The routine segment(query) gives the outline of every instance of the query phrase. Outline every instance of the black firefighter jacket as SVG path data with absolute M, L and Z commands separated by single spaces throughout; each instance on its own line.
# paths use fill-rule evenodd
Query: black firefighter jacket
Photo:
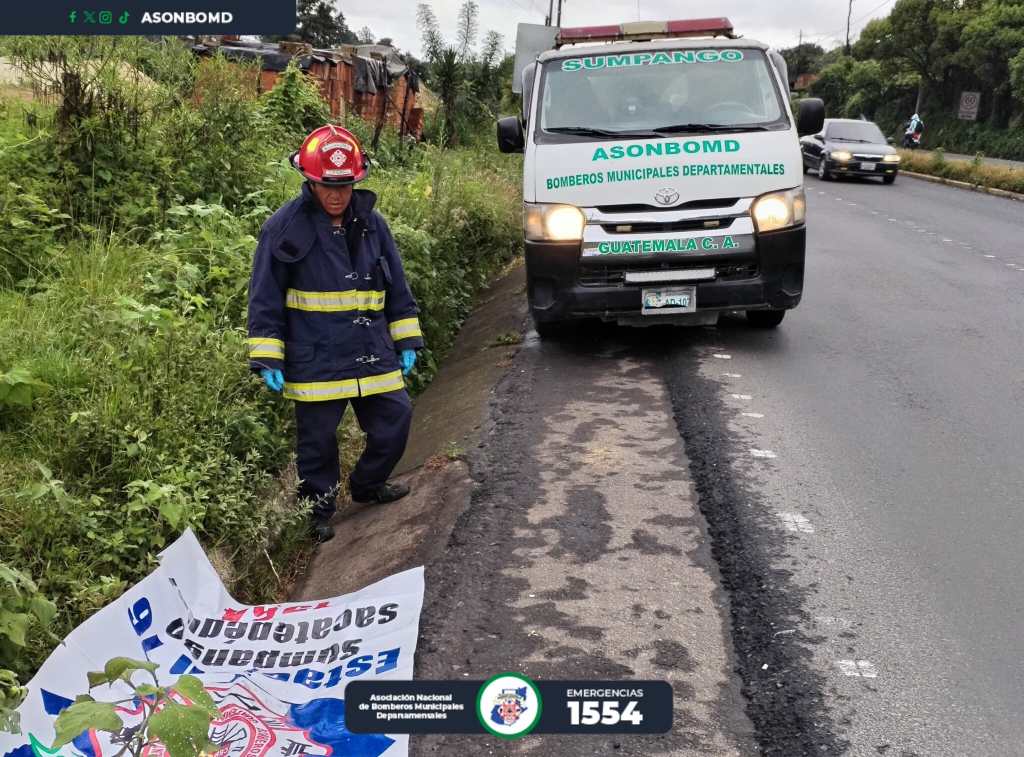
M 393 237 L 384 219 L 374 209 L 376 194 L 367 190 L 354 190 L 341 230 L 336 232 L 307 184 L 301 195 L 283 206 L 264 223 L 255 255 L 249 293 L 248 326 L 250 367 L 257 372 L 263 368 L 282 369 L 285 377 L 284 397 L 299 401 L 320 401 L 357 397 L 405 389 L 397 351 L 423 347 L 417 306 L 408 286 Z

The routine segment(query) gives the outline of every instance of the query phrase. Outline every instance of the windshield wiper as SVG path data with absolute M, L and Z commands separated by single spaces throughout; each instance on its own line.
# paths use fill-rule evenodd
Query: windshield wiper
M 552 133 L 568 134 L 586 136 L 638 137 L 643 137 L 658 136 L 654 131 L 622 131 L 580 126 L 568 126 L 566 127 L 551 127 L 545 128 L 545 131 Z
M 871 144 L 875 141 L 865 139 L 836 137 L 837 138 L 832 138 L 836 141 L 855 143 L 864 143 Z
M 751 131 L 766 131 L 771 129 L 767 126 L 758 124 L 744 125 L 735 125 L 704 123 L 683 123 L 658 127 L 652 130 L 659 134 L 675 133 L 727 132 Z

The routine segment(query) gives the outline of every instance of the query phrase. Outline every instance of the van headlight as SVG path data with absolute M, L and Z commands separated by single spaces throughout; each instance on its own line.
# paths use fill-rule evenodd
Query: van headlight
M 586 220 L 582 211 L 573 205 L 540 203 L 542 204 L 524 203 L 524 226 L 526 239 L 532 241 L 581 241 Z
M 778 192 L 760 196 L 752 205 L 751 212 L 759 232 L 768 232 L 804 224 L 806 215 L 806 202 L 803 188 L 782 192 Z

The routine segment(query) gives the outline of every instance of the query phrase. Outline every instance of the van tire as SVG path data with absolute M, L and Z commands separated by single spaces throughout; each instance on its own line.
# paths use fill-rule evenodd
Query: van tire
M 773 329 L 780 325 L 786 315 L 786 310 L 748 310 L 746 313 L 747 322 L 752 327 L 762 329 Z

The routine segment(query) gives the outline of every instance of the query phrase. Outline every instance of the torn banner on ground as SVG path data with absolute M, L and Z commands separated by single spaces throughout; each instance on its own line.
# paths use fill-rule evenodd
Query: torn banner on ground
M 262 606 L 242 606 L 230 597 L 191 530 L 162 552 L 160 565 L 153 573 L 73 631 L 55 651 L 28 685 L 29 693 L 20 710 L 22 735 L 0 734 L 0 756 L 29 757 L 54 754 L 105 757 L 117 754 L 121 747 L 107 734 L 89 730 L 58 752 L 51 751 L 57 714 L 88 690 L 87 671 L 102 670 L 107 659 L 121 656 L 158 662 L 161 684 L 170 684 L 182 673 L 199 676 L 218 706 L 220 717 L 213 722 L 209 737 L 222 748 L 216 754 L 234 757 L 269 757 L 289 755 L 348 755 L 352 757 L 398 757 L 407 755 L 408 735 L 351 734 L 344 726 L 344 688 L 351 680 L 411 679 L 424 587 L 423 568 L 416 568 L 387 578 L 357 592 L 327 600 Z M 120 683 L 91 691 L 95 699 L 107 701 L 131 700 L 132 690 Z M 143 719 L 139 702 L 118 711 L 128 728 Z M 147 755 L 164 755 L 164 750 L 150 746 Z

